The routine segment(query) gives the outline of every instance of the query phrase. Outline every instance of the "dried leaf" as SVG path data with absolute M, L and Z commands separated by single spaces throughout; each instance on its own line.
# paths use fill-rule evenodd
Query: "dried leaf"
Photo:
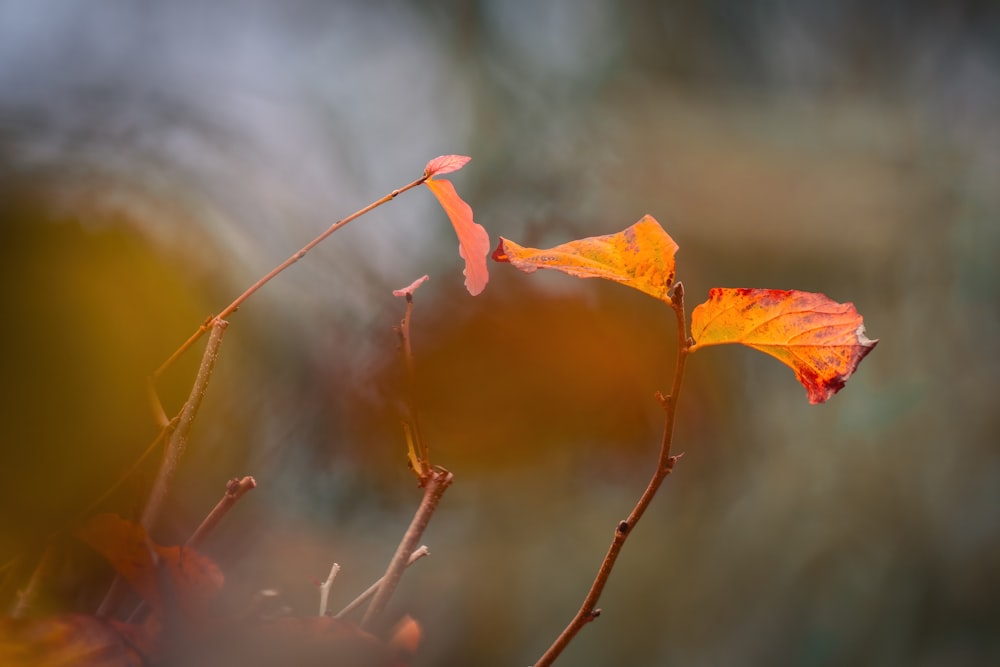
M 555 269 L 580 278 L 602 278 L 618 282 L 670 303 L 668 292 L 675 275 L 675 255 L 679 247 L 654 218 L 648 214 L 636 223 L 619 233 L 581 239 L 544 250 L 523 247 L 502 237 L 492 256 L 497 262 L 509 262 L 522 271 L 530 273 L 540 268 Z
M 6 667 L 140 667 L 147 663 L 136 647 L 135 639 L 139 630 L 133 626 L 87 615 L 71 614 L 66 615 L 34 619 L 10 619 L 0 618 L 0 663 Z M 126 628 L 131 628 L 134 632 L 122 632 Z
M 454 155 L 443 155 L 430 160 L 427 164 L 424 171 L 424 177 L 429 178 L 453 172 L 460 169 L 472 159 L 468 156 Z
M 489 280 L 486 257 L 490 249 L 489 237 L 485 229 L 474 221 L 471 207 L 459 197 L 450 181 L 444 180 L 428 179 L 425 183 L 438 200 L 450 219 L 458 237 L 460 255 L 465 261 L 465 285 L 470 294 L 474 296 L 482 292 Z
M 388 641 L 389 646 L 394 649 L 397 654 L 404 658 L 409 659 L 416 655 L 421 639 L 422 633 L 420 624 L 409 615 L 407 613 L 394 627 Z
M 221 589 L 224 579 L 222 573 L 212 560 L 200 554 L 192 548 L 180 546 L 159 546 L 152 542 L 141 525 L 111 514 L 100 514 L 76 531 L 77 536 L 101 554 L 157 615 L 164 610 L 164 583 L 172 588 L 167 593 L 176 601 L 181 611 L 195 616 Z
M 416 280 L 405 288 L 399 289 L 392 292 L 394 296 L 401 297 L 411 297 L 417 288 L 429 279 L 429 276 L 425 275 Z
M 866 338 L 862 317 L 851 303 L 838 303 L 821 294 L 796 291 L 732 288 L 712 288 L 708 300 L 694 309 L 691 318 L 691 334 L 696 342 L 691 351 L 710 345 L 740 343 L 769 354 L 792 368 L 797 378 L 807 389 L 810 404 L 823 403 L 841 389 L 865 356 L 874 348 L 878 341 Z

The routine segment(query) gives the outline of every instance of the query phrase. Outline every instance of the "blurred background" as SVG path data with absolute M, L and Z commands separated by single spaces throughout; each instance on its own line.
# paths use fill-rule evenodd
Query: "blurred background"
M 712 348 L 692 358 L 679 411 L 675 450 L 685 454 L 626 546 L 601 602 L 602 618 L 583 630 L 561 659 L 569 665 L 991 665 L 1000 663 L 1000 267 L 1000 7 L 991 1 L 526 1 L 436 2 L 0 2 L 0 286 L 4 315 L 0 385 L 0 585 L 8 606 L 47 543 L 59 553 L 34 612 L 94 611 L 109 570 L 65 533 L 151 442 L 156 432 L 145 398 L 145 380 L 205 319 L 336 220 L 418 177 L 429 158 L 452 152 L 474 157 L 452 180 L 490 234 L 541 247 L 621 229 L 652 213 L 680 245 L 678 273 L 693 308 L 713 286 L 804 289 L 856 304 L 879 347 L 830 403 L 812 407 L 789 369 L 748 348 Z M 431 280 L 417 292 L 413 330 L 421 413 L 433 460 L 456 475 L 424 539 L 433 554 L 408 572 L 389 612 L 416 616 L 425 631 L 416 664 L 525 665 L 539 657 L 581 603 L 619 520 L 627 515 L 653 470 L 663 423 L 653 392 L 668 389 L 675 348 L 672 314 L 651 298 L 613 284 L 491 265 L 491 283 L 479 298 L 464 293 L 454 232 L 429 192 L 420 188 L 350 224 L 235 312 L 192 442 L 155 538 L 163 544 L 183 542 L 234 476 L 254 475 L 258 483 L 204 548 L 227 573 L 226 604 L 241 610 L 257 590 L 274 587 L 295 614 L 316 614 L 316 580 L 341 563 L 330 606 L 338 609 L 382 573 L 422 494 L 405 465 L 400 364 L 393 327 L 405 305 L 390 293 L 426 273 Z M 154 459 L 96 509 L 135 517 L 155 471 Z M 169 413 L 177 412 L 193 380 L 201 348 L 189 352 L 157 385 Z

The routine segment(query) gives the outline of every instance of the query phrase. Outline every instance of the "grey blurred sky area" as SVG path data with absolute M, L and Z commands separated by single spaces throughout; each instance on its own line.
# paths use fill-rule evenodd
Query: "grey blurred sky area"
M 763 355 L 724 351 L 693 371 L 678 427 L 689 453 L 630 545 L 601 605 L 614 612 L 587 627 L 566 657 L 566 664 L 599 665 L 1000 665 L 1000 3 L 981 1 L 737 1 L 170 2 L 0 0 L 0 195 L 37 194 L 45 210 L 73 218 L 89 234 L 126 220 L 144 242 L 179 261 L 217 308 L 329 224 L 420 175 L 429 158 L 457 152 L 474 160 L 451 178 L 495 243 L 500 236 L 538 247 L 617 231 L 652 213 L 680 244 L 679 264 L 692 307 L 712 286 L 799 288 L 854 302 L 881 343 L 830 405 L 810 409 L 792 375 Z M 349 530 L 360 516 L 342 509 L 331 519 L 315 507 L 350 502 L 366 481 L 362 408 L 345 408 L 337 391 L 362 379 L 350 406 L 383 402 L 384 332 L 401 315 L 389 292 L 430 274 L 421 292 L 427 355 L 446 360 L 450 331 L 487 331 L 478 348 L 435 367 L 442 394 L 426 397 L 438 451 L 471 464 L 437 518 L 439 548 L 399 605 L 416 609 L 427 629 L 419 664 L 518 664 L 536 658 L 573 612 L 602 554 L 606 538 L 640 491 L 652 454 L 643 444 L 626 447 L 628 464 L 612 463 L 601 441 L 615 437 L 653 440 L 659 427 L 655 404 L 629 405 L 595 389 L 595 406 L 553 407 L 553 423 L 580 424 L 607 408 L 611 425 L 585 447 L 553 429 L 535 468 L 529 458 L 476 467 L 445 407 L 456 400 L 469 422 L 483 424 L 475 440 L 502 460 L 507 436 L 494 427 L 497 409 L 514 429 L 519 403 L 474 403 L 474 394 L 448 381 L 483 367 L 483 385 L 500 371 L 482 358 L 499 359 L 526 335 L 524 323 L 504 325 L 514 295 L 574 305 L 595 316 L 618 302 L 640 322 L 646 305 L 630 296 L 562 276 L 526 276 L 493 264 L 489 287 L 477 300 L 461 292 L 461 262 L 448 221 L 427 191 L 411 192 L 342 231 L 236 315 L 264 333 L 233 345 L 233 378 L 252 378 L 208 413 L 222 416 L 201 435 L 221 442 L 235 428 L 248 451 L 244 463 L 279 471 L 258 491 L 260 512 Z M 250 590 L 306 570 L 319 576 L 334 546 L 312 537 L 290 553 L 277 545 L 233 565 Z M 364 515 L 372 540 L 352 546 L 359 561 L 382 563 L 409 508 L 397 496 Z M 361 464 L 315 452 L 334 443 L 364 453 Z M 520 505 L 502 490 L 524 488 Z

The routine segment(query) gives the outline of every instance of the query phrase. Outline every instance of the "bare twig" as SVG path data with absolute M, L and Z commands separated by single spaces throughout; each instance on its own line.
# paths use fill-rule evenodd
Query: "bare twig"
M 154 523 L 164 502 L 171 482 L 188 443 L 190 432 L 207 389 L 225 331 L 228 324 L 225 320 L 217 319 L 212 323 L 212 332 L 207 345 L 191 392 L 180 413 L 176 429 L 171 432 L 155 481 L 140 522 L 147 532 L 151 532 Z M 107 616 L 114 612 L 126 590 L 122 579 L 119 575 L 112 584 L 97 612 L 98 616 Z
M 443 494 L 454 478 L 452 473 L 441 468 L 435 468 L 427 479 L 422 500 L 388 567 L 380 585 L 362 620 L 361 626 L 365 629 L 370 628 L 382 612 L 397 587 L 410 555 L 420 540 Z
M 334 223 L 323 232 L 261 278 L 247 289 L 217 315 L 209 318 L 154 372 L 153 379 L 159 378 L 182 354 L 201 338 L 212 327 L 214 322 L 228 317 L 233 313 L 251 296 L 267 283 L 287 268 L 301 259 L 312 249 L 332 234 L 352 221 L 378 207 L 394 199 L 400 194 L 424 183 L 428 177 L 424 176 L 398 189 L 394 190 L 381 198 L 350 215 Z
M 155 422 L 164 430 L 169 425 L 170 421 L 164 409 L 156 389 L 154 378 L 151 376 L 147 378 L 147 398 L 149 402 L 149 406 Z
M 327 612 L 329 593 L 335 578 L 339 572 L 340 568 L 340 564 L 333 563 L 328 577 L 320 586 L 320 597 L 319 616 L 325 616 Z
M 671 472 L 680 455 L 672 455 L 671 450 L 677 403 L 683 380 L 685 366 L 692 342 L 687 336 L 682 283 L 677 283 L 674 288 L 671 304 L 676 316 L 678 349 L 671 390 L 668 396 L 656 395 L 665 411 L 665 423 L 657 466 L 645 490 L 628 517 L 616 526 L 612 542 L 592 585 L 583 603 L 572 620 L 534 666 L 546 667 L 552 664 L 566 647 L 585 625 L 599 616 L 601 612 L 596 606 L 626 539 L 630 535 L 662 483 Z
M 53 547 L 51 544 L 46 547 L 25 588 L 18 592 L 16 602 L 10 614 L 12 618 L 21 618 L 25 615 L 37 596 L 39 588 L 50 569 L 55 556 Z
M 242 496 L 256 487 L 256 480 L 251 476 L 246 476 L 241 479 L 233 478 L 227 484 L 226 490 L 223 496 L 216 505 L 186 542 L 186 546 L 197 547 L 201 545 L 205 539 L 214 529 L 221 520 Z
M 224 319 L 216 318 L 211 325 L 212 332 L 202 358 L 191 392 L 180 413 L 178 426 L 169 439 L 163 458 L 142 516 L 141 523 L 147 532 L 151 531 L 167 494 L 169 485 L 172 480 L 189 440 L 190 432 L 206 392 L 217 359 L 223 336 L 228 325 Z
M 253 477 L 246 476 L 241 479 L 236 477 L 228 481 L 224 495 L 185 543 L 186 547 L 195 548 L 201 545 L 237 501 L 249 491 L 256 487 L 256 483 Z M 147 608 L 146 602 L 140 602 L 130 615 L 128 621 L 130 623 L 138 623 L 145 615 Z
M 415 364 L 410 333 L 413 309 L 413 292 L 406 292 L 405 296 L 407 305 L 403 319 L 395 329 L 399 337 L 406 370 L 406 391 L 407 417 L 404 422 L 411 460 L 415 473 L 420 481 L 421 485 L 425 484 L 431 473 L 429 457 L 429 450 L 422 436 L 416 402 Z
M 80 514 L 81 518 L 87 516 L 93 511 L 123 484 L 138 468 L 159 445 L 171 435 L 178 421 L 178 416 L 169 421 L 167 425 L 161 429 L 157 436 L 143 452 L 133 463 L 128 470 L 121 474 L 117 480 L 106 490 L 100 495 L 92 501 L 86 507 Z
M 347 605 L 334 616 L 337 618 L 342 618 L 352 612 L 363 604 L 373 596 L 384 580 L 384 575 L 376 581 L 367 589 Z M 421 558 L 430 554 L 428 547 L 426 545 L 422 545 L 412 553 L 410 555 L 406 565 L 408 567 Z

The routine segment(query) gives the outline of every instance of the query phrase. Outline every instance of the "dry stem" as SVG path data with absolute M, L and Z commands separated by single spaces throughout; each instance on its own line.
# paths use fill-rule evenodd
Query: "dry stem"
M 10 616 L 15 619 L 24 617 L 36 598 L 43 580 L 48 574 L 55 556 L 53 547 L 51 544 L 46 547 L 38 564 L 35 568 L 28 583 L 23 590 L 18 592 L 16 603 L 11 611 Z
M 333 563 L 328 577 L 320 586 L 320 597 L 319 616 L 325 616 L 327 612 L 327 608 L 330 591 L 334 580 L 341 568 L 339 564 Z
M 387 569 L 382 581 L 362 620 L 361 627 L 366 630 L 376 621 L 394 592 L 407 565 L 409 557 L 420 540 L 443 494 L 454 478 L 451 472 L 437 467 L 429 476 L 425 484 L 423 498 Z
M 431 473 L 429 458 L 429 451 L 421 432 L 418 413 L 416 406 L 415 365 L 410 333 L 413 309 L 413 293 L 406 293 L 406 300 L 407 304 L 404 317 L 396 329 L 399 336 L 406 370 L 406 400 L 408 413 L 406 422 L 408 446 L 410 447 L 411 462 L 414 466 L 414 471 L 423 486 Z
M 671 455 L 677 401 L 683 381 L 684 370 L 691 343 L 687 336 L 682 283 L 676 283 L 671 304 L 676 316 L 678 349 L 671 390 L 668 396 L 657 395 L 665 412 L 665 423 L 657 466 L 645 490 L 628 517 L 616 526 L 612 542 L 584 602 L 572 620 L 534 666 L 545 667 L 550 666 L 585 625 L 599 616 L 601 612 L 596 606 L 626 540 L 649 505 L 662 483 L 671 472 L 679 455 Z
M 373 596 L 384 580 L 384 576 L 378 579 L 367 589 L 353 600 L 334 616 L 336 618 L 342 618 L 356 609 Z M 426 545 L 422 545 L 410 555 L 406 565 L 408 567 L 421 558 L 430 554 L 429 550 Z
M 170 437 L 148 501 L 143 512 L 141 523 L 147 532 L 151 531 L 167 494 L 169 484 L 175 473 L 181 457 L 186 449 L 192 427 L 207 389 L 217 359 L 223 336 L 228 325 L 224 319 L 216 318 L 211 325 L 212 332 L 207 345 L 191 392 L 180 413 L 178 425 Z
M 169 486 L 188 443 L 190 432 L 207 389 L 228 322 L 216 318 L 211 325 L 212 332 L 210 336 L 191 392 L 180 413 L 177 427 L 170 435 L 159 470 L 140 522 L 147 532 L 151 532 L 154 523 L 165 500 Z M 114 612 L 125 592 L 125 586 L 120 575 L 112 584 L 97 612 L 98 616 L 107 616 Z
M 251 476 L 246 476 L 241 479 L 235 478 L 229 480 L 224 495 L 186 542 L 185 546 L 194 547 L 199 547 L 208 536 L 239 499 L 249 491 L 256 488 L 256 480 Z

